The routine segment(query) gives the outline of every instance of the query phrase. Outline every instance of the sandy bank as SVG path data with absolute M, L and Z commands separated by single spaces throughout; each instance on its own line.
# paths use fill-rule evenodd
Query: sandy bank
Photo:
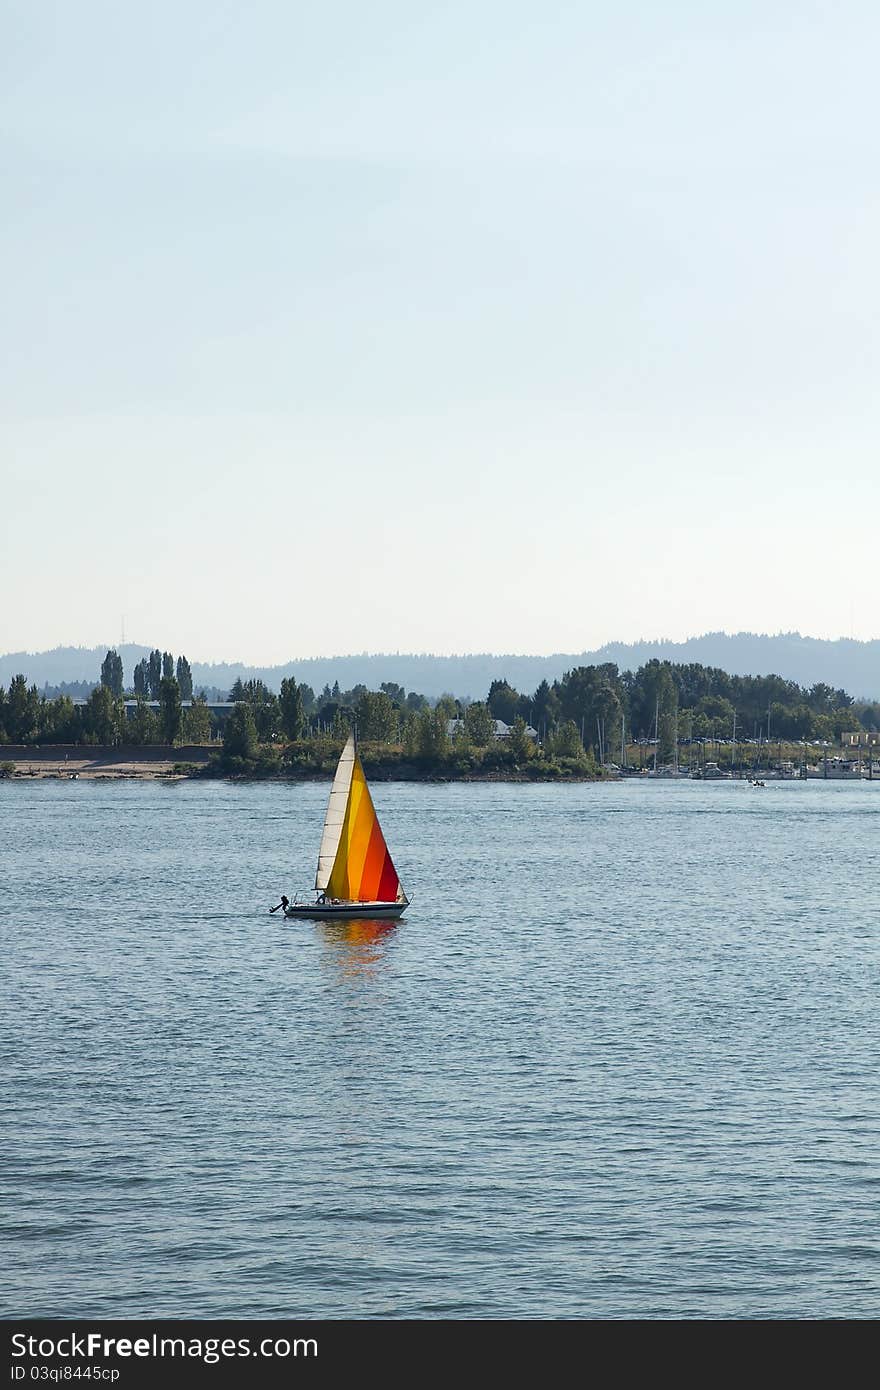
M 156 761 L 144 763 L 97 764 L 83 761 L 79 762 L 71 760 L 56 767 L 45 762 L 17 762 L 13 779 L 25 778 L 41 780 L 77 780 L 81 778 L 88 780 L 129 778 L 143 780 L 178 777 L 186 774 L 174 774 L 172 762 Z
M 174 773 L 174 765 L 185 763 L 203 765 L 209 761 L 212 749 L 204 746 L 166 747 L 87 747 L 75 745 L 35 747 L 6 745 L 0 747 L 0 765 L 14 763 L 14 778 L 32 778 L 48 780 L 108 779 L 128 778 L 143 780 L 178 777 L 185 774 Z

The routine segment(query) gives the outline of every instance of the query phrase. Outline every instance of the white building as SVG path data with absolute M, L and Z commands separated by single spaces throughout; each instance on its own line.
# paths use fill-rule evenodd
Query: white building
M 496 740 L 502 740 L 508 738 L 511 732 L 511 726 L 499 719 L 494 719 L 494 736 Z M 465 720 L 458 718 L 447 720 L 447 730 L 449 738 L 453 738 L 459 729 L 464 726 Z M 537 730 L 527 724 L 526 735 L 536 742 L 538 738 Z

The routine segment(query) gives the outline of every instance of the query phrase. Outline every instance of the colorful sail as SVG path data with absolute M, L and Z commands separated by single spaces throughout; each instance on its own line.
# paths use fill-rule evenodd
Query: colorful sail
M 341 901 L 358 902 L 387 902 L 406 901 L 374 808 L 352 735 L 343 750 L 331 790 L 319 854 L 316 888 Z

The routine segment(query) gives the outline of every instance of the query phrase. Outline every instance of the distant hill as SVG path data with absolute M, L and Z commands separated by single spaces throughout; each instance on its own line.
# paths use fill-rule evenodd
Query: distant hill
M 777 674 L 807 687 L 821 681 L 861 699 L 880 700 L 880 638 L 862 642 L 850 639 L 823 640 L 789 633 L 770 636 L 750 633 L 725 634 L 718 631 L 677 643 L 664 640 L 606 644 L 598 650 L 546 656 L 476 654 L 445 656 L 426 654 L 363 654 L 294 660 L 280 666 L 260 667 L 237 663 L 200 663 L 190 658 L 195 686 L 228 690 L 237 677 L 260 679 L 277 691 L 283 678 L 293 676 L 318 691 L 337 681 L 343 690 L 360 683 L 374 689 L 387 680 L 434 698 L 446 692 L 463 697 L 484 698 L 493 679 L 505 678 L 520 691 L 530 694 L 543 678 L 551 681 L 575 666 L 613 662 L 622 670 L 635 669 L 652 658 L 713 666 L 738 675 Z M 107 648 L 64 647 L 41 653 L 19 652 L 0 656 L 0 684 L 7 686 L 14 675 L 20 672 L 39 687 L 77 681 L 97 681 Z M 131 683 L 133 668 L 151 649 L 133 644 L 121 646 L 126 685 Z

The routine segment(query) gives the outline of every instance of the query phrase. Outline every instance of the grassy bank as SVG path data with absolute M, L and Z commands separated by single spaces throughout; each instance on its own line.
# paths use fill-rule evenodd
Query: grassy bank
M 590 755 L 552 759 L 537 748 L 510 748 L 500 741 L 484 748 L 453 746 L 428 754 L 411 754 L 400 745 L 365 742 L 359 744 L 359 753 L 368 777 L 373 781 L 393 780 L 414 781 L 513 781 L 517 782 L 599 780 L 603 775 Z M 219 751 L 204 767 L 193 767 L 190 775 L 202 777 L 242 777 L 258 779 L 325 779 L 333 775 L 343 745 L 342 739 L 308 739 L 283 745 L 275 744 L 261 745 L 252 758 Z

